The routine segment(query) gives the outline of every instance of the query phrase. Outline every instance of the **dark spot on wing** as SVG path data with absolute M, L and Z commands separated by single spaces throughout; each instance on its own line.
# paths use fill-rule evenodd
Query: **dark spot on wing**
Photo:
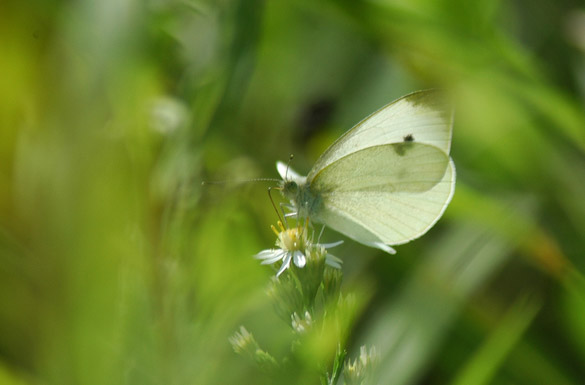
M 409 134 L 405 136 L 404 135 L 403 142 L 393 144 L 394 151 L 395 151 L 397 155 L 402 156 L 404 156 L 407 151 L 413 146 L 414 142 L 414 136 L 411 134 Z

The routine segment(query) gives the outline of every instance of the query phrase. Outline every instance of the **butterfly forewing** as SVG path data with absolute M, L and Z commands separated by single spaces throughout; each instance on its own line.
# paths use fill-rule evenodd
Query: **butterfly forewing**
M 452 110 L 439 91 L 433 90 L 426 90 L 413 93 L 405 96 L 383 107 L 363 120 L 343 135 L 322 154 L 308 175 L 309 180 L 326 167 L 336 161 L 354 152 L 376 145 L 399 143 L 406 140 L 433 145 L 448 154 L 450 149 L 452 124 Z

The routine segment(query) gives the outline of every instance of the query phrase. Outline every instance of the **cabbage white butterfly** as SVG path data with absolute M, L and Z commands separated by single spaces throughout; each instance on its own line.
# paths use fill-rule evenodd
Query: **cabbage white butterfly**
M 277 162 L 277 170 L 283 179 L 282 192 L 285 198 L 289 199 L 299 218 L 308 218 L 312 221 L 323 224 L 361 243 L 394 254 L 395 250 L 389 245 L 400 245 L 419 237 L 428 231 L 442 215 L 453 196 L 455 185 L 455 166 L 449 155 L 452 133 L 453 112 L 436 90 L 426 90 L 409 94 L 383 107 L 360 122 L 335 141 L 320 157 L 305 178 L 281 162 Z

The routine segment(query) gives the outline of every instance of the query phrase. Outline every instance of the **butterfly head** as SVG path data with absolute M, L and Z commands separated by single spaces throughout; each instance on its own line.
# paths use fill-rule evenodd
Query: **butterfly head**
M 281 190 L 284 197 L 290 200 L 295 200 L 297 197 L 299 189 L 299 185 L 295 181 L 291 180 L 285 180 L 284 182 L 283 180 L 282 190 Z
M 288 165 L 278 161 L 277 166 L 279 173 L 283 179 L 280 186 L 281 193 L 291 204 L 294 208 L 298 217 L 306 218 L 307 217 L 311 217 L 319 210 L 321 203 L 321 196 L 316 192 L 312 191 L 310 183 L 305 176 L 302 176 L 291 169 Z

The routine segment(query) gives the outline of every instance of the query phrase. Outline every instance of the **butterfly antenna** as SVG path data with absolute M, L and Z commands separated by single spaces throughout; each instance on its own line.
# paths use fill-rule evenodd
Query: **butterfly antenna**
M 271 195 L 272 187 L 269 187 L 268 190 L 268 194 L 273 207 L 278 217 L 280 222 L 282 223 L 282 219 L 275 204 L 273 199 Z
M 275 178 L 255 178 L 253 179 L 229 180 L 209 181 L 202 181 L 201 184 L 202 186 L 209 185 L 220 185 L 232 183 L 230 184 L 236 184 L 254 182 L 280 182 L 280 180 Z
M 290 165 L 291 162 L 294 157 L 294 155 L 292 154 L 290 154 L 289 159 L 287 163 L 287 166 L 285 174 L 285 180 L 288 180 L 288 173 Z

